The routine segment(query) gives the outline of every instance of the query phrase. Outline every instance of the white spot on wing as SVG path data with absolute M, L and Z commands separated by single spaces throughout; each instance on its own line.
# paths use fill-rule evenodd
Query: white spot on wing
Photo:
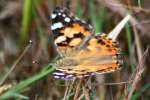
M 60 76 L 59 75 L 61 76 L 65 74 L 62 73 L 56 72 L 52 74 Z
M 52 14 L 51 17 L 52 19 L 56 18 L 57 15 L 56 14 Z
M 66 22 L 70 22 L 70 18 L 68 17 L 67 17 L 63 20 Z
M 91 75 L 96 75 L 96 73 L 91 73 Z
M 59 36 L 55 41 L 56 44 L 66 40 L 66 37 L 64 36 Z
M 94 29 L 93 28 L 90 24 L 88 25 L 90 29 Z
M 61 78 L 58 76 L 54 76 L 54 78 Z
M 58 23 L 54 23 L 51 27 L 52 30 L 54 30 L 58 28 L 62 28 L 63 26 L 63 24 L 59 22 Z
M 64 14 L 61 16 L 66 17 L 66 15 Z
M 70 71 L 66 70 L 67 73 L 75 73 L 77 71 L 71 70 L 73 71 L 68 70 Z
M 67 75 L 67 77 L 73 77 L 73 75 Z
M 77 17 L 75 17 L 76 20 L 81 20 Z
M 86 23 L 83 19 L 82 23 Z
M 76 76 L 79 78 L 83 78 L 85 76 Z
M 67 79 L 75 77 L 72 75 L 67 75 L 66 77 Z
M 58 13 L 58 15 L 61 15 L 61 13 Z
M 56 69 L 59 71 L 64 71 L 66 70 L 60 69 Z

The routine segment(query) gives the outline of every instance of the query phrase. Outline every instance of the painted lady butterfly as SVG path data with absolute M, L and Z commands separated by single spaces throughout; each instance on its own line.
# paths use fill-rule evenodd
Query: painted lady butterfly
M 97 74 L 96 73 L 100 74 L 113 72 L 121 68 L 121 63 L 119 62 L 123 60 L 118 56 L 120 55 L 120 51 L 116 43 L 109 39 L 106 34 L 96 35 L 95 34 L 91 25 L 88 24 L 84 21 L 79 20 L 78 18 L 74 17 L 72 13 L 70 13 L 68 9 L 62 8 L 57 7 L 53 12 L 51 16 L 52 22 L 51 28 L 54 38 L 54 42 L 56 46 L 58 52 L 60 56 L 60 59 L 54 64 L 56 68 L 56 70 L 53 74 L 55 78 L 70 79 L 77 77 L 79 78 L 88 76 L 93 75 Z

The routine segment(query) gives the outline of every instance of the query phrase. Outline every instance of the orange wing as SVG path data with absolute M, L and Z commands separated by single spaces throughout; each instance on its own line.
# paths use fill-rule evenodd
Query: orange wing
M 67 9 L 57 8 L 53 11 L 51 18 L 52 18 L 52 23 L 51 28 L 54 38 L 54 40 L 57 50 L 62 58 L 56 62 L 56 72 L 53 74 L 58 78 L 71 78 L 77 76 L 77 77 L 81 77 L 95 74 L 96 73 L 106 73 L 114 71 L 120 68 L 122 60 L 123 59 L 119 57 L 120 55 L 120 51 L 116 44 L 112 40 L 107 38 L 107 36 L 103 34 L 101 35 L 93 36 L 93 28 L 88 24 L 74 17 Z
M 71 56 L 72 54 L 73 53 L 69 53 L 78 46 L 82 45 L 83 41 L 87 41 L 85 40 L 90 37 L 92 35 L 92 31 L 93 29 L 91 25 L 74 17 L 72 13 L 68 10 L 64 8 L 59 8 L 57 7 L 53 12 L 51 15 L 52 21 L 51 29 L 54 37 L 54 42 L 56 46 L 57 50 L 61 56 Z
M 81 46 L 86 40 L 87 38 L 88 40 L 89 36 L 90 38 L 92 33 L 88 30 L 84 29 L 86 28 L 78 22 L 76 22 L 71 25 L 73 26 L 69 26 L 64 28 L 60 30 L 60 33 L 64 35 L 58 37 L 58 38 L 55 39 L 55 45 L 56 43 L 58 50 L 59 48 L 59 53 L 65 56 L 70 56 L 75 55 L 72 53 L 77 53 L 76 50 L 77 52 L 77 48 Z M 62 36 L 65 39 L 61 41 Z
M 78 65 L 62 66 L 62 67 L 60 66 L 61 71 L 63 71 L 64 75 L 71 75 L 79 77 L 90 75 L 97 73 L 101 74 L 104 73 L 109 73 L 117 70 L 120 69 L 122 60 L 119 56 L 120 52 L 119 47 L 118 49 L 117 44 L 110 39 L 107 38 L 106 35 L 102 34 L 94 37 L 89 40 L 88 45 L 77 54 L 76 55 L 73 59 L 78 62 Z

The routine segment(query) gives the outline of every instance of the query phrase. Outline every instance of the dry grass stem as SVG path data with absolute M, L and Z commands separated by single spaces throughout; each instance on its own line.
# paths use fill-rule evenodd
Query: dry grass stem
M 5 84 L 1 86 L 0 87 L 0 94 L 7 90 L 11 88 L 13 86 L 10 84 Z
M 70 85 L 70 81 L 67 81 L 67 88 L 66 88 L 63 100 L 66 100 L 68 93 Z
M 142 57 L 142 52 L 143 54 L 141 43 L 139 36 L 139 35 L 135 26 L 133 25 L 132 24 L 133 28 L 135 39 L 136 48 L 138 57 L 138 58 L 139 63 Z
M 43 9 L 40 9 L 37 5 L 36 7 L 38 14 L 40 17 L 43 23 L 48 27 L 50 23 L 49 22 L 44 14 L 45 13 L 41 10 Z
M 120 32 L 123 28 L 127 22 L 128 22 L 131 17 L 131 15 L 127 15 L 114 29 L 108 34 L 108 38 L 110 38 L 114 41 L 115 41 Z
M 138 83 L 141 78 L 142 73 L 144 72 L 145 67 L 144 63 L 145 65 L 146 56 L 148 52 L 149 48 L 148 46 L 144 53 L 137 67 L 135 75 L 135 78 L 134 78 L 132 83 L 130 92 L 128 93 L 127 100 L 130 100 L 133 94 L 134 90 L 135 90 Z
M 76 79 L 72 80 L 68 80 L 67 82 L 67 86 L 63 100 L 68 100 L 70 92 L 71 92 L 73 85 Z
M 79 82 L 75 81 L 77 82 L 76 90 L 75 88 L 76 92 L 75 90 L 74 100 L 77 100 L 80 90 L 82 85 L 83 79 L 79 79 Z
M 83 93 L 85 97 L 86 100 L 90 100 L 90 97 L 89 92 L 86 88 L 85 85 L 82 85 Z
M 129 81 L 120 82 L 110 83 L 100 83 L 94 84 L 94 86 L 97 85 L 109 85 L 107 86 L 111 85 L 109 86 L 116 85 L 122 85 L 131 83 L 133 80 L 129 80 Z
M 73 88 L 73 86 L 76 80 L 76 78 L 72 80 L 70 84 L 69 90 L 68 91 L 67 100 L 69 100 L 69 96 L 71 92 L 71 91 Z
M 83 94 L 81 94 L 77 100 L 82 100 L 85 95 Z
M 124 17 L 131 12 L 125 7 L 124 6 L 119 0 L 98 0 L 100 4 L 104 5 L 111 10 L 111 11 L 116 12 L 122 16 L 123 17 Z M 129 21 L 135 26 L 136 26 L 137 29 L 141 31 L 142 34 L 145 34 L 147 31 L 148 30 L 144 28 L 146 27 L 143 27 L 137 19 L 132 16 L 131 20 Z M 118 5 L 120 6 L 115 6 Z
M 26 47 L 22 53 L 13 64 L 10 69 L 2 79 L 0 83 L 0 85 L 2 85 L 9 75 L 15 68 L 16 66 L 23 57 L 25 54 L 29 49 L 31 47 L 32 41 L 30 40 L 28 45 Z

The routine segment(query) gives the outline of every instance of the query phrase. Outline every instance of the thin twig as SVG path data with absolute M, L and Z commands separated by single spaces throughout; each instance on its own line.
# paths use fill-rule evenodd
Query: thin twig
M 2 85 L 9 75 L 15 68 L 16 66 L 23 57 L 30 47 L 31 47 L 32 41 L 30 40 L 28 45 L 26 47 L 22 53 L 13 64 L 10 69 L 3 78 L 0 83 L 0 85 Z
M 135 39 L 136 48 L 138 57 L 138 58 L 139 63 L 142 57 L 142 48 L 141 44 L 137 30 L 135 26 L 131 23 L 133 28 Z
M 124 6 L 119 0 L 98 0 L 99 3 L 104 5 L 110 9 L 111 11 L 116 12 L 122 16 L 123 17 L 130 13 L 130 11 L 126 8 Z M 135 26 L 136 26 L 137 29 L 141 31 L 142 35 L 143 34 L 147 33 L 147 29 L 141 25 L 139 21 L 134 17 L 132 16 L 131 20 L 129 21 Z M 119 7 L 115 5 L 112 4 L 116 4 L 121 6 Z
M 109 86 L 110 96 L 111 100 L 115 100 L 113 98 L 112 88 L 113 87 Z
M 86 100 L 90 100 L 89 92 L 88 91 L 84 85 L 82 85 L 83 92 Z
M 72 82 L 68 91 L 67 100 L 69 100 L 69 95 L 72 89 L 75 82 L 76 78 L 71 81 Z
M 135 77 L 131 86 L 130 92 L 128 93 L 127 100 L 130 100 L 133 94 L 134 90 L 135 90 L 138 83 L 141 78 L 141 74 L 142 74 L 145 68 L 144 67 L 145 59 L 148 52 L 149 47 L 148 46 L 144 53 L 137 67 L 137 68 L 136 72 Z
M 129 80 L 129 81 L 120 82 L 110 83 L 104 83 L 92 84 L 95 85 L 111 85 L 109 86 L 116 85 L 122 85 L 131 83 L 133 80 Z
M 43 13 L 42 9 L 38 8 L 40 7 L 36 5 L 35 8 L 36 6 L 37 12 L 39 15 L 39 16 L 43 22 L 45 26 L 46 25 L 48 27 L 50 23 L 49 22 L 45 15 L 44 16 L 44 11 Z
M 72 81 L 68 80 L 67 82 L 67 86 L 63 100 L 66 100 L 68 93 L 70 85 L 70 82 Z
M 37 100 L 38 99 L 38 95 L 36 95 L 34 100 Z
M 84 94 L 81 94 L 77 100 L 82 100 L 84 96 Z
M 81 79 L 83 78 L 79 79 L 79 82 L 76 87 L 76 91 L 74 96 L 74 100 L 77 100 L 79 94 L 80 88 L 82 84 L 83 79 Z

